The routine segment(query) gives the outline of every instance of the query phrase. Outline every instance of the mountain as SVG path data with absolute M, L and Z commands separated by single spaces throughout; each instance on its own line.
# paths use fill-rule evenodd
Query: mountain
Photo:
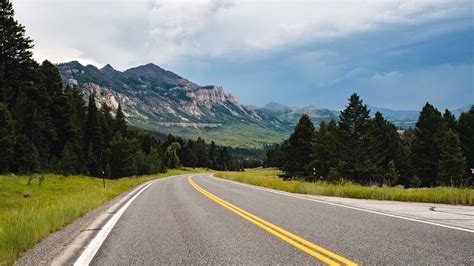
M 254 111 L 261 117 L 268 122 L 276 124 L 281 128 L 284 128 L 285 131 L 292 132 L 294 127 L 300 118 L 302 114 L 307 114 L 311 119 L 316 126 L 322 121 L 329 121 L 338 119 L 339 112 L 323 108 L 317 108 L 313 106 L 299 107 L 290 107 L 282 104 L 271 102 L 266 104 L 261 108 L 254 108 Z
M 405 128 L 414 127 L 418 119 L 418 117 L 420 113 L 420 111 L 410 110 L 395 110 L 391 109 L 372 106 L 369 105 L 368 107 L 370 111 L 371 116 L 374 116 L 376 112 L 380 112 L 384 117 L 385 118 L 395 124 L 395 126 L 402 128 Z
M 459 118 L 460 114 L 464 112 L 468 112 L 470 108 L 474 106 L 474 104 L 470 104 L 472 105 L 468 105 L 460 108 L 458 108 L 450 111 L 458 118 Z
M 371 106 L 367 106 L 371 110 L 370 114 L 373 116 L 376 112 L 380 112 L 385 118 L 393 123 L 398 127 L 403 128 L 415 127 L 417 121 L 421 110 L 416 111 L 414 110 L 394 110 L 386 108 L 377 107 Z M 463 112 L 467 112 L 471 107 L 473 105 L 467 105 L 467 106 L 451 110 L 450 110 L 457 118 Z M 440 110 L 441 113 L 444 113 L 444 110 Z
M 270 102 L 266 104 L 261 108 L 274 112 L 287 112 L 291 111 L 291 108 L 285 105 L 278 103 L 274 102 Z
M 338 120 L 339 111 L 312 106 L 300 107 L 290 107 L 279 103 L 271 102 L 262 107 L 248 106 L 242 105 L 233 95 L 226 93 L 223 87 L 210 85 L 202 86 L 194 83 L 174 73 L 151 63 L 122 71 L 118 71 L 108 64 L 100 69 L 92 65 L 83 65 L 76 61 L 57 65 L 65 85 L 77 85 L 83 90 L 85 98 L 94 93 L 98 104 L 106 103 L 114 110 L 121 104 L 128 121 L 134 126 L 166 134 L 170 133 L 188 138 L 204 137 L 207 141 L 214 140 L 219 144 L 224 145 L 247 147 L 261 147 L 262 145 L 280 142 L 290 134 L 302 114 L 308 114 L 316 126 L 322 121 Z M 378 111 L 399 127 L 414 127 L 420 111 L 400 111 L 377 107 L 369 106 L 372 115 Z M 457 117 L 461 112 L 469 110 L 469 106 L 452 111 Z
M 106 103 L 115 110 L 120 102 L 128 121 L 134 126 L 167 134 L 172 133 L 188 138 L 195 138 L 202 135 L 209 140 L 213 139 L 220 144 L 226 145 L 254 147 L 281 141 L 288 134 L 288 128 L 285 123 L 276 119 L 268 121 L 260 116 L 254 109 L 243 106 L 233 95 L 226 93 L 222 87 L 216 86 L 200 86 L 172 72 L 153 64 L 149 64 L 129 69 L 122 72 L 114 69 L 111 65 L 107 65 L 100 69 L 92 65 L 83 66 L 78 61 L 57 64 L 64 84 L 80 86 L 86 98 L 91 94 L 95 94 L 98 104 Z

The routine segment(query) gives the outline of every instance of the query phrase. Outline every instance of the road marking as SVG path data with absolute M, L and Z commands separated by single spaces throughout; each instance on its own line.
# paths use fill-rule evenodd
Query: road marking
M 79 258 L 75 261 L 74 265 L 77 266 L 89 265 L 92 260 L 103 243 L 119 219 L 125 211 L 136 198 L 151 185 L 160 180 L 164 180 L 162 178 L 150 182 L 149 184 L 145 185 L 130 199 L 120 208 L 120 210 L 115 213 L 94 238 L 88 245 Z
M 386 213 L 385 212 L 377 211 L 356 207 L 345 205 L 337 203 L 329 202 L 322 200 L 315 199 L 303 196 L 296 195 L 289 192 L 274 190 L 269 188 L 246 184 L 234 181 L 216 177 L 212 175 L 209 175 L 216 179 L 247 187 L 258 190 L 260 190 L 276 194 L 292 197 L 305 200 L 331 205 L 351 209 L 371 213 L 400 219 L 432 225 L 452 229 L 472 233 L 474 233 L 474 230 L 469 229 L 465 228 L 447 225 L 434 222 L 427 221 L 419 219 L 407 217 L 399 215 Z
M 194 182 L 192 176 L 188 176 L 188 181 L 193 187 L 204 195 L 243 218 L 251 222 L 266 231 L 295 247 L 303 251 L 325 263 L 329 265 L 340 265 L 342 264 L 354 266 L 358 264 L 351 261 L 302 238 L 293 234 L 254 215 L 216 196 L 205 190 Z

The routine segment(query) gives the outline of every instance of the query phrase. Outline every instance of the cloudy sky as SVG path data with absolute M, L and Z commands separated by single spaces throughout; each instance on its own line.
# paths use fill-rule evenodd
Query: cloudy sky
M 342 108 L 351 92 L 358 92 L 368 104 L 398 109 L 419 109 L 427 100 L 440 108 L 454 108 L 474 103 L 474 5 L 472 1 L 229 1 L 191 1 L 59 0 L 13 0 L 17 19 L 26 26 L 28 35 L 35 40 L 35 58 L 39 60 L 48 59 L 56 63 L 74 60 L 100 67 L 108 63 L 120 70 L 152 62 L 202 85 L 214 84 L 223 86 L 243 103 L 259 106 L 271 101 L 294 105 L 312 105 L 331 108 Z

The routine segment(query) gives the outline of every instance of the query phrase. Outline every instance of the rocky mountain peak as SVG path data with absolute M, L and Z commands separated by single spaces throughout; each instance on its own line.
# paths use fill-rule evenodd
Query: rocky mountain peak
M 199 88 L 199 86 L 180 76 L 170 71 L 164 69 L 152 63 L 132 68 L 130 68 L 122 73 L 129 78 L 139 80 L 146 81 L 151 84 L 156 85 L 161 84 L 166 87 L 181 86 L 190 89 L 195 89 Z
M 269 102 L 263 106 L 263 109 L 266 109 L 275 112 L 286 112 L 291 110 L 291 108 L 285 105 L 279 103 L 273 102 Z
M 129 119 L 136 123 L 143 123 L 159 125 L 163 123 L 181 123 L 180 126 L 185 126 L 187 122 L 194 127 L 200 124 L 207 126 L 211 123 L 222 124 L 230 120 L 254 124 L 260 123 L 258 115 L 253 111 L 242 106 L 234 96 L 225 92 L 223 87 L 213 85 L 202 87 L 170 71 L 164 69 L 152 63 L 132 68 L 122 72 L 115 70 L 109 63 L 100 69 L 92 66 L 83 66 L 78 63 L 67 63 L 58 65 L 63 81 L 69 83 L 73 82 L 83 89 L 85 96 L 96 94 L 98 104 L 105 103 L 115 109 L 121 103 Z
M 99 70 L 104 71 L 110 72 L 114 72 L 118 71 L 116 70 L 109 64 L 106 65 L 102 68 Z

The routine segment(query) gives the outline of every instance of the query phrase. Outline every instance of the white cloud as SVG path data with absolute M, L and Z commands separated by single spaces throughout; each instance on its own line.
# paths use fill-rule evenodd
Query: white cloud
M 208 58 L 217 58 L 245 60 L 281 50 L 305 45 L 310 42 L 331 40 L 363 32 L 379 30 L 388 25 L 411 25 L 453 17 L 472 16 L 472 6 L 469 2 L 403 1 L 388 2 L 384 1 L 267 1 L 252 2 L 246 1 L 144 1 L 113 1 L 109 0 L 91 1 L 15 0 L 14 4 L 19 20 L 27 26 L 27 32 L 35 39 L 36 47 L 35 53 L 38 59 L 49 58 L 57 62 L 68 60 L 74 57 L 87 61 L 101 64 L 110 63 L 121 68 L 151 61 L 166 65 L 172 65 L 185 59 Z

